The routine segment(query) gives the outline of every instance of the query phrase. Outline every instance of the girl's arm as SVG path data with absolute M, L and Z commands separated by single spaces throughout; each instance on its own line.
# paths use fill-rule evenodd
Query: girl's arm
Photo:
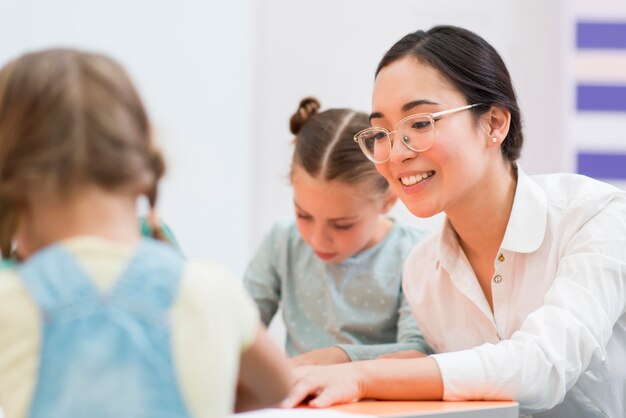
M 296 383 L 289 396 L 282 404 L 283 407 L 293 407 L 301 403 L 309 396 L 308 405 L 314 407 L 327 407 L 334 404 L 354 402 L 366 398 L 390 400 L 441 400 L 443 395 L 443 386 L 440 373 L 436 363 L 431 357 L 407 360 L 387 359 L 372 360 L 339 365 L 302 367 L 296 370 Z
M 348 358 L 346 361 L 356 361 L 373 359 L 378 357 L 385 358 L 392 358 L 396 356 L 403 357 L 423 357 L 432 352 L 425 340 L 413 317 L 411 309 L 404 295 L 402 295 L 400 308 L 398 310 L 397 335 L 397 341 L 393 343 L 366 345 L 338 345 L 334 348 L 340 349 L 345 352 Z M 327 363 L 316 363 L 319 364 L 329 364 Z
M 399 225 L 401 233 L 396 235 L 396 240 L 387 244 L 393 251 L 385 253 L 385 258 L 386 267 L 398 272 L 396 277 L 398 285 L 397 291 L 400 303 L 397 312 L 397 320 L 396 341 L 384 344 L 362 345 L 337 345 L 346 353 L 351 361 L 366 360 L 377 358 L 412 357 L 422 357 L 432 352 L 415 321 L 411 308 L 401 288 L 402 278 L 401 267 L 409 254 L 416 245 L 423 241 L 426 236 L 426 232 L 410 227 Z
M 291 359 L 293 365 L 297 366 L 310 365 L 326 365 L 373 359 L 378 357 L 399 358 L 411 358 L 424 357 L 431 352 L 422 335 L 412 315 L 411 309 L 403 295 L 399 310 L 397 338 L 397 342 L 393 343 L 365 345 L 359 344 L 343 344 L 316 350 L 296 356 Z
M 303 354 L 292 357 L 291 360 L 292 365 L 296 366 L 319 365 L 326 365 L 350 362 L 351 360 L 347 353 L 339 347 L 333 346 L 330 347 L 314 350 Z
M 261 325 L 254 342 L 241 356 L 239 376 L 235 406 L 235 411 L 240 412 L 267 407 L 277 404 L 288 395 L 293 382 L 292 371 L 286 359 L 269 338 Z
M 281 297 L 281 282 L 279 273 L 276 264 L 280 257 L 276 248 L 286 245 L 284 237 L 282 237 L 279 229 L 276 225 L 269 234 L 264 239 L 245 271 L 243 280 L 244 286 L 258 307 L 260 314 L 261 320 L 265 326 L 268 326 L 277 311 Z

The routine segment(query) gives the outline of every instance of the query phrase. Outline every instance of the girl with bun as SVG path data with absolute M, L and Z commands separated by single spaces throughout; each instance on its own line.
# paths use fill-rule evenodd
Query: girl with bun
M 352 136 L 369 125 L 367 114 L 347 109 L 330 109 L 320 112 L 320 103 L 314 98 L 304 98 L 290 120 L 290 130 L 295 135 L 290 177 L 294 192 L 294 206 L 296 221 L 277 223 L 266 237 L 245 272 L 244 283 L 259 308 L 262 320 L 267 326 L 281 305 L 287 333 L 286 350 L 296 365 L 337 363 L 368 359 L 408 350 L 416 355 L 429 351 L 401 291 L 402 264 L 408 253 L 424 236 L 423 231 L 401 224 L 386 215 L 397 200 L 387 182 L 360 150 Z

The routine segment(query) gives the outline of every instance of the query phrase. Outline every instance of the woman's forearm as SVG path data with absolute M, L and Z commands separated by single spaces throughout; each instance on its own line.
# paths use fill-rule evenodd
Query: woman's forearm
M 424 357 L 415 359 L 383 359 L 353 363 L 358 369 L 358 374 L 361 378 L 361 382 L 364 398 L 391 400 L 441 400 L 443 396 L 443 383 L 440 371 L 435 360 L 431 357 Z

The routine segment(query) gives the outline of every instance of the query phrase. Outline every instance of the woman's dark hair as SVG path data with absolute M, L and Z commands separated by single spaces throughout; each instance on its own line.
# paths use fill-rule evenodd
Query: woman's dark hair
M 380 62 L 376 71 L 376 77 L 383 68 L 400 59 L 409 56 L 436 69 L 459 91 L 466 97 L 468 104 L 480 103 L 486 105 L 476 107 L 471 110 L 477 118 L 492 106 L 498 106 L 506 109 L 512 114 L 509 131 L 501 146 L 502 155 L 512 163 L 519 158 L 523 142 L 521 116 L 516 96 L 509 73 L 501 57 L 491 45 L 478 35 L 468 30 L 452 26 L 436 26 L 425 32 L 420 30 L 405 36 L 397 42 L 389 49 Z
M 368 116 L 364 113 L 348 109 L 330 109 L 318 113 L 320 106 L 319 100 L 311 97 L 302 99 L 297 110 L 290 118 L 290 130 L 295 135 L 294 144 L 295 144 L 291 168 L 291 176 L 296 165 L 305 170 L 310 176 L 325 181 L 337 180 L 347 184 L 360 184 L 366 182 L 371 184 L 370 190 L 374 196 L 385 194 L 389 188 L 387 181 L 377 171 L 374 165 L 365 156 L 353 138 L 359 131 L 370 127 Z

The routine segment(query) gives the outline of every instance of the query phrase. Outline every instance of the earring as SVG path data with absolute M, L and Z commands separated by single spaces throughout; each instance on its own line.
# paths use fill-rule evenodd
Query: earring
M 491 140 L 493 144 L 494 142 L 494 144 L 497 143 L 498 139 L 495 137 L 494 136 Z

